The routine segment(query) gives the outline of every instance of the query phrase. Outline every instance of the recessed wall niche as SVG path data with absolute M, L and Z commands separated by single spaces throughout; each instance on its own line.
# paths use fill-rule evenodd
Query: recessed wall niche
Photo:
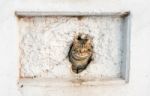
M 128 83 L 129 69 L 129 46 L 130 28 L 129 12 L 107 13 L 59 13 L 55 13 L 21 12 L 16 12 L 17 18 L 18 16 L 19 35 L 20 67 L 20 77 L 22 80 L 31 78 L 40 79 L 44 79 L 44 78 L 48 79 L 57 80 L 57 79 L 62 80 L 67 80 L 68 82 L 73 80 L 94 81 L 101 81 L 122 80 Z M 82 33 L 87 34 L 91 36 L 93 41 L 93 53 L 92 60 L 88 66 L 85 70 L 78 74 L 73 72 L 71 66 L 72 64 L 69 62 L 68 55 L 69 50 L 74 37 L 77 33 Z

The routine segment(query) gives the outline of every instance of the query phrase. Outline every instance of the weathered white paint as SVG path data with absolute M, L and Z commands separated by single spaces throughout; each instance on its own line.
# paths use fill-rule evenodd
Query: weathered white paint
M 94 46 L 93 60 L 85 70 L 79 74 L 77 76 L 85 80 L 107 78 L 116 77 L 120 78 L 120 68 L 123 62 L 123 58 L 124 52 L 123 48 L 124 42 L 123 38 L 126 38 L 123 33 L 125 33 L 122 27 L 124 27 L 123 22 L 123 18 L 115 16 L 87 16 L 89 17 L 84 16 L 80 21 L 77 17 L 53 16 L 47 17 L 28 17 L 20 18 L 19 21 L 20 50 L 21 77 L 25 78 L 28 77 L 32 77 L 36 76 L 36 78 L 58 78 L 75 79 L 76 75 L 72 72 L 71 68 L 71 64 L 67 58 L 70 46 L 76 33 L 82 33 L 89 34 L 93 39 L 93 48 Z
M 144 0 L 86 0 L 61 0 L 63 1 L 57 0 L 36 0 L 29 1 L 17 0 L 13 1 L 1 0 L 0 6 L 1 4 L 0 21 L 1 21 L 0 26 L 1 31 L 0 40 L 1 47 L 0 48 L 0 57 L 1 55 L 0 64 L 0 90 L 1 88 L 0 95 L 3 96 L 21 96 L 21 94 L 25 94 L 25 96 L 34 96 L 32 95 L 41 96 L 58 96 L 62 95 L 67 96 L 83 96 L 87 95 L 100 96 L 98 95 L 105 96 L 149 96 L 150 94 L 150 69 L 149 71 L 150 65 L 150 59 L 149 61 L 150 53 L 150 48 L 149 44 L 150 38 L 149 39 L 150 34 L 149 32 L 150 28 L 149 26 L 150 22 L 149 17 L 150 17 L 149 6 L 150 1 L 148 0 L 142 1 Z M 18 89 L 17 82 L 19 75 L 19 64 L 18 60 L 19 56 L 18 51 L 18 29 L 17 20 L 14 13 L 16 10 L 19 11 L 59 11 L 90 12 L 118 12 L 126 10 L 131 10 L 131 47 L 130 76 L 128 84 L 114 84 L 110 85 L 88 86 L 74 86 L 70 87 L 66 86 L 59 86 L 43 87 L 45 88 L 34 86 L 26 86 L 25 90 L 28 89 L 28 92 L 24 93 L 20 93 Z M 29 87 L 36 91 L 30 93 Z M 26 91 L 21 91 L 22 92 Z

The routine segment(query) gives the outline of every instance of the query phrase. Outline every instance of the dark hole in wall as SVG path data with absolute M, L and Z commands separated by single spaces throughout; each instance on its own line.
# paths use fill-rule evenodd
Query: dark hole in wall
M 78 74 L 79 73 L 85 70 L 90 63 L 92 59 L 93 51 L 93 45 L 92 38 L 87 34 L 79 33 L 79 34 L 75 36 L 73 41 L 70 47 L 69 54 L 68 52 L 69 61 L 71 62 L 72 66 L 72 71 Z

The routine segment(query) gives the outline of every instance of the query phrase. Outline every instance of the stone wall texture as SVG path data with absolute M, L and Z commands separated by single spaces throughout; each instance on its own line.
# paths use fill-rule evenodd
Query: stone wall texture
M 149 43 L 150 39 L 150 26 L 149 28 L 150 22 L 150 13 L 149 8 L 150 0 L 0 0 L 0 60 L 0 96 L 150 96 L 150 58 L 149 60 L 150 54 L 150 47 Z M 64 82 L 59 82 L 54 79 L 55 83 L 51 82 L 46 84 L 41 83 L 38 87 L 33 81 L 32 87 L 31 85 L 25 86 L 20 86 L 23 88 L 19 88 L 18 83 L 20 74 L 19 73 L 19 69 L 21 68 L 19 60 L 20 60 L 20 50 L 19 46 L 22 48 L 29 49 L 24 46 L 20 44 L 20 39 L 23 43 L 21 44 L 30 44 L 30 42 L 35 42 L 36 46 L 44 42 L 49 42 L 48 37 L 53 35 L 60 31 L 54 30 L 56 32 L 48 32 L 49 30 L 42 31 L 39 29 L 40 32 L 34 33 L 32 32 L 33 28 L 31 28 L 31 32 L 23 34 L 24 32 L 19 29 L 22 25 L 18 24 L 19 20 L 17 18 L 15 14 L 16 11 L 21 11 L 34 12 L 32 11 L 41 12 L 80 12 L 78 13 L 85 12 L 97 12 L 101 13 L 106 12 L 118 12 L 131 11 L 131 29 L 130 52 L 130 66 L 129 83 L 125 84 L 115 83 L 117 84 L 110 84 L 112 83 L 106 85 L 101 82 L 103 84 L 92 86 L 85 86 L 84 84 L 80 84 L 76 86 L 69 86 Z M 42 54 L 42 52 L 46 52 L 48 51 L 43 51 L 44 43 L 43 46 L 40 46 L 41 50 L 35 49 L 34 50 L 41 53 L 36 54 Z M 67 37 L 68 43 L 64 43 L 69 45 L 73 37 Z M 47 39 L 42 39 L 39 35 L 48 36 Z M 49 61 L 38 61 L 38 63 L 45 64 Z M 35 55 L 35 60 L 43 57 L 36 57 Z M 63 32 L 69 32 L 65 29 L 63 29 Z M 22 36 L 26 38 L 31 38 L 23 40 Z M 62 51 L 65 53 L 61 55 L 67 54 L 67 51 Z M 121 22 L 117 21 L 118 17 L 113 22 Z M 87 33 L 90 30 L 84 29 Z M 30 72 L 31 68 L 29 71 L 21 71 L 24 72 Z M 108 42 L 103 43 L 98 44 L 107 44 Z M 25 24 L 29 25 L 29 21 Z M 111 25 L 110 29 L 115 25 Z M 62 57 L 58 60 L 62 61 Z M 30 19 L 36 19 L 35 17 Z M 40 24 L 39 22 L 34 24 Z M 115 37 L 115 34 L 111 35 Z M 37 39 L 33 40 L 33 37 Z M 26 40 L 32 40 L 27 42 Z M 35 40 L 41 40 L 39 42 Z M 66 46 L 65 44 L 60 46 Z M 42 56 L 46 58 L 46 55 Z M 90 65 L 88 69 L 90 71 Z M 26 76 L 23 73 L 22 76 Z M 37 27 L 40 28 L 45 28 L 43 27 Z M 42 40 L 47 40 L 45 41 L 42 42 Z M 111 19 L 110 17 L 106 19 Z M 73 24 L 71 22 L 70 26 Z M 75 30 L 70 30 L 71 32 Z M 40 63 L 42 62 L 47 62 L 45 63 Z M 37 74 L 34 69 L 35 74 Z M 42 18 L 39 20 L 43 20 Z M 20 21 L 25 23 L 24 21 Z M 115 40 L 120 38 L 116 38 Z M 54 41 L 59 39 L 55 39 Z M 69 64 L 65 66 L 69 66 Z M 51 68 L 50 66 L 47 68 Z M 59 25 L 52 25 L 57 26 Z M 53 27 L 51 28 L 57 28 Z M 58 54 L 55 55 L 58 56 Z M 92 69 L 92 63 L 91 66 Z M 42 76 L 48 76 L 47 75 Z M 26 46 L 27 47 L 31 46 Z
M 87 68 L 87 69 L 80 74 L 79 74 L 81 78 L 88 79 L 99 79 L 109 77 L 109 78 L 114 77 L 120 77 L 120 68 L 122 60 L 123 49 L 122 48 L 122 43 L 124 43 L 122 39 L 123 38 L 122 21 L 123 21 L 121 17 L 103 16 L 90 16 L 84 17 L 83 16 L 81 20 L 77 19 L 80 17 L 69 17 L 56 16 L 52 17 L 25 17 L 20 19 L 19 23 L 20 31 L 19 30 L 20 36 L 20 53 L 21 73 L 21 77 L 35 77 L 54 78 L 58 77 L 59 78 L 67 78 L 69 79 L 74 78 L 71 67 L 71 64 L 68 59 L 68 52 L 74 37 L 76 33 L 85 33 L 90 35 L 93 39 L 94 46 L 94 51 L 93 60 Z

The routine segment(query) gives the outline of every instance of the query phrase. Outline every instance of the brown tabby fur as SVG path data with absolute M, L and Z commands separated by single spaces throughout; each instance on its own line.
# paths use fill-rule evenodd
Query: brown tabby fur
M 93 52 L 92 39 L 88 34 L 79 33 L 79 34 L 75 36 L 71 47 L 69 53 L 69 60 L 72 64 L 72 68 L 73 72 L 78 73 L 82 72 L 85 68 L 86 70 L 86 68 L 90 62 L 91 61 Z

